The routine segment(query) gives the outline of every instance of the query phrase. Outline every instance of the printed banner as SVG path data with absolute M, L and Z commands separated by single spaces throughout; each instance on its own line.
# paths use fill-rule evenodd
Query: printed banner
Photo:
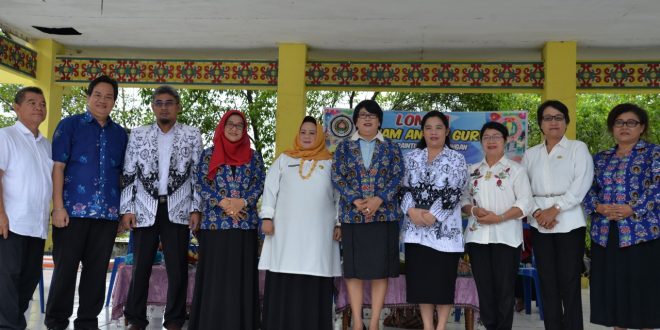
M 484 123 L 491 121 L 496 121 L 504 124 L 508 129 L 510 136 L 505 148 L 507 157 L 520 163 L 527 145 L 527 134 L 528 124 L 526 111 L 488 111 L 486 112 L 445 112 L 449 119 L 451 133 L 449 143 L 451 148 L 461 152 L 469 165 L 481 161 L 483 157 L 479 136 L 480 130 Z M 421 121 L 426 112 L 415 112 L 390 110 L 384 112 L 383 122 L 381 126 L 383 135 L 397 142 L 404 153 L 415 148 L 418 141 L 422 138 Z M 328 148 L 332 153 L 336 149 L 336 145 L 343 139 L 351 136 L 355 131 L 352 119 L 353 109 L 326 108 L 324 112 L 324 127 Z

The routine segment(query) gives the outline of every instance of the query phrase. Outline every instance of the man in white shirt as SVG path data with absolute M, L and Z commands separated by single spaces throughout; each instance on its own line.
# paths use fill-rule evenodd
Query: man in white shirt
M 51 144 L 38 130 L 39 125 L 45 120 L 47 111 L 43 93 L 38 87 L 26 87 L 19 90 L 15 96 L 13 107 L 18 119 L 15 125 L 0 129 L 0 329 L 25 329 L 27 325 L 24 315 L 30 300 L 40 279 L 45 240 L 48 234 L 49 211 L 52 192 L 51 174 L 53 163 L 51 159 Z
M 133 230 L 134 256 L 133 274 L 124 314 L 130 325 L 129 329 L 143 329 L 147 327 L 146 307 L 150 276 L 153 262 L 159 241 L 162 242 L 168 281 L 168 292 L 163 325 L 168 329 L 180 329 L 185 322 L 188 275 L 187 256 L 190 230 L 199 222 L 200 215 L 199 211 L 200 197 L 194 189 L 195 174 L 202 149 L 200 133 L 198 129 L 175 122 L 178 114 L 181 110 L 180 97 L 177 91 L 169 86 L 160 86 L 153 92 L 152 107 L 157 123 L 133 129 L 130 135 L 124 163 L 120 209 L 122 216 L 121 228 Z

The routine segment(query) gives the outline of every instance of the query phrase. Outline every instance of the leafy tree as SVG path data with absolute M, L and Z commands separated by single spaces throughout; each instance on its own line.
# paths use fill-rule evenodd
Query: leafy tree
M 535 94 L 506 94 L 428 93 L 317 91 L 308 91 L 307 96 L 307 114 L 320 118 L 323 109 L 329 107 L 352 107 L 363 99 L 375 99 L 386 109 L 414 111 L 428 111 L 433 110 L 450 111 L 529 110 L 529 124 L 528 146 L 541 143 L 542 137 L 536 123 L 536 108 L 541 102 L 540 96 Z M 276 91 L 216 90 L 179 90 L 182 98 L 183 111 L 179 117 L 180 122 L 200 128 L 206 146 L 210 146 L 215 127 L 224 112 L 230 109 L 244 110 L 250 124 L 250 134 L 254 145 L 269 165 L 274 156 L 276 96 Z M 606 149 L 613 145 L 613 140 L 606 127 L 607 114 L 615 104 L 627 102 L 639 105 L 649 112 L 651 124 L 660 122 L 660 94 L 579 94 L 577 100 L 577 139 L 585 142 L 593 153 Z M 150 106 L 152 89 L 120 88 L 120 92 L 112 119 L 129 129 L 142 125 L 152 123 L 154 119 Z M 65 88 L 62 107 L 63 116 L 67 116 L 85 111 L 86 97 L 83 87 Z M 0 127 L 12 125 L 16 116 L 11 108 L 12 99 L 20 85 L 0 85 Z M 660 140 L 660 125 L 652 125 L 648 129 L 647 140 L 657 144 Z
M 656 144 L 660 142 L 660 124 L 660 94 L 579 94 L 577 100 L 577 138 L 588 145 L 591 152 L 594 153 L 607 149 L 614 145 L 614 141 L 607 129 L 607 117 L 610 110 L 616 105 L 622 103 L 633 103 L 643 108 L 648 112 L 651 125 L 647 128 L 647 134 L 643 139 Z
M 13 109 L 13 103 L 14 97 L 16 93 L 21 87 L 20 85 L 10 84 L 0 84 L 0 128 L 8 126 L 13 125 L 16 119 L 16 115 Z

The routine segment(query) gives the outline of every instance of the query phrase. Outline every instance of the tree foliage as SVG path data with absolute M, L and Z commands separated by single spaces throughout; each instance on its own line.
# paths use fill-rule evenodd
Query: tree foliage
M 322 109 L 332 107 L 352 107 L 363 99 L 376 99 L 384 109 L 412 111 L 468 111 L 529 110 L 529 124 L 528 146 L 539 144 L 542 139 L 536 120 L 536 109 L 542 100 L 537 94 L 505 94 L 431 93 L 308 91 L 306 114 L 322 119 Z M 263 156 L 268 165 L 274 157 L 275 129 L 275 116 L 277 97 L 276 91 L 220 90 L 191 90 L 180 90 L 183 111 L 179 116 L 179 122 L 200 128 L 205 146 L 210 146 L 216 126 L 223 114 L 231 108 L 245 111 L 250 127 L 250 135 L 254 146 Z M 579 94 L 577 98 L 577 133 L 577 139 L 585 142 L 593 153 L 613 146 L 613 140 L 606 127 L 607 114 L 615 104 L 627 102 L 636 104 L 648 110 L 651 124 L 645 139 L 658 144 L 660 136 L 660 94 Z M 114 121 L 129 129 L 142 125 L 153 123 L 154 119 L 151 109 L 152 89 L 122 88 L 112 115 Z M 63 117 L 85 111 L 86 97 L 83 87 L 65 88 L 62 106 Z M 16 119 L 10 104 L 20 85 L 0 85 L 0 127 L 11 125 Z
M 609 148 L 614 145 L 614 141 L 607 129 L 607 117 L 609 112 L 615 105 L 623 103 L 633 103 L 643 108 L 648 112 L 650 125 L 647 129 L 647 134 L 642 138 L 650 142 L 658 144 L 660 141 L 660 109 L 660 94 L 579 94 L 577 100 L 577 139 L 583 141 L 588 145 L 591 152 L 595 153 Z
M 13 100 L 16 93 L 21 87 L 20 85 L 0 84 L 0 127 L 12 126 L 16 119 L 15 111 L 14 113 L 13 109 Z

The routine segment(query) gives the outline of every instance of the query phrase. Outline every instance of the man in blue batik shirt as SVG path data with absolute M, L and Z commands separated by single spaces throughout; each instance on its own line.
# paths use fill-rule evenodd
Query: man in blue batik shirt
M 108 76 L 100 76 L 92 81 L 87 88 L 87 112 L 63 119 L 58 125 L 53 138 L 53 208 L 52 212 L 53 234 L 53 256 L 55 265 L 46 310 L 45 324 L 50 329 L 66 329 L 73 311 L 75 288 L 78 266 L 83 263 L 79 288 L 79 306 L 74 325 L 75 329 L 98 329 L 97 317 L 103 307 L 106 274 L 118 227 L 120 196 L 120 178 L 127 141 L 127 132 L 110 118 L 118 93 L 118 83 Z

